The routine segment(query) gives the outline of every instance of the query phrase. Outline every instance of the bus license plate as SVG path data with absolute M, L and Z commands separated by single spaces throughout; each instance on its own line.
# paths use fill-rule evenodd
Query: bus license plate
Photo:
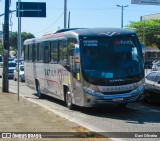
M 123 98 L 114 98 L 116 99 L 111 99 L 114 101 L 123 101 Z

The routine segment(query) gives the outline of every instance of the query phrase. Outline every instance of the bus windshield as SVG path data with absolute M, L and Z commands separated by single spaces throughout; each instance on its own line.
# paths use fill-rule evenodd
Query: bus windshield
M 140 50 L 141 48 L 139 43 L 137 37 L 133 36 L 129 36 L 125 37 L 121 36 L 123 37 L 113 38 L 115 37 L 109 38 L 85 38 L 81 43 L 82 56 L 81 54 L 82 67 L 84 75 L 89 78 L 102 78 L 113 79 L 131 77 L 139 74 L 142 73 L 143 69 L 142 61 L 142 54 Z

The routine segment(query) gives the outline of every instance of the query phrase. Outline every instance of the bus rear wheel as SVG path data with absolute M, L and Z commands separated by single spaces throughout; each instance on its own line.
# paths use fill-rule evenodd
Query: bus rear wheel
M 65 95 L 65 99 L 66 105 L 68 108 L 68 109 L 73 110 L 74 106 L 72 102 L 72 99 L 70 91 L 68 90 Z
M 37 89 L 37 95 L 39 99 L 42 99 L 43 97 L 42 92 L 41 94 L 40 85 L 38 81 L 37 83 L 37 87 L 36 85 Z

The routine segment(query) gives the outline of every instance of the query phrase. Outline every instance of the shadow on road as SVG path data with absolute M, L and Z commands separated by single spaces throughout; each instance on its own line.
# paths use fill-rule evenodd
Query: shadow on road
M 110 104 L 97 107 L 87 108 L 75 106 L 75 108 L 73 112 L 75 111 L 78 112 L 97 117 L 109 118 L 123 120 L 127 123 L 138 124 L 143 124 L 147 122 L 152 123 L 160 123 L 160 109 L 159 104 L 152 105 L 148 104 L 144 104 L 139 102 L 140 103 L 132 103 L 128 104 L 128 106 L 124 108 L 116 106 L 118 105 L 116 104 Z M 66 103 L 62 101 L 49 96 L 46 96 L 45 94 L 44 99 L 45 99 L 54 103 L 58 104 L 62 106 L 67 106 L 64 104 Z M 35 93 L 34 95 L 36 95 Z

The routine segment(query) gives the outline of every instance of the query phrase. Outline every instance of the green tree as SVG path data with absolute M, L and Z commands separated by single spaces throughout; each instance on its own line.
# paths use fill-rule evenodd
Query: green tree
M 10 46 L 13 48 L 11 49 L 17 51 L 17 47 L 18 43 L 17 44 L 18 38 L 18 33 L 16 32 L 12 32 L 12 35 L 10 39 Z M 22 32 L 21 34 L 22 40 L 22 42 L 27 39 L 34 38 L 35 36 L 33 34 L 25 32 Z
M 3 51 L 2 42 L 0 39 L 0 55 L 3 55 Z
M 150 47 L 158 47 L 160 50 L 160 19 L 153 19 L 151 20 L 142 21 L 136 22 L 130 22 L 130 24 L 126 26 L 129 30 L 130 29 L 134 30 L 137 34 L 141 42 L 145 41 L 145 46 Z

